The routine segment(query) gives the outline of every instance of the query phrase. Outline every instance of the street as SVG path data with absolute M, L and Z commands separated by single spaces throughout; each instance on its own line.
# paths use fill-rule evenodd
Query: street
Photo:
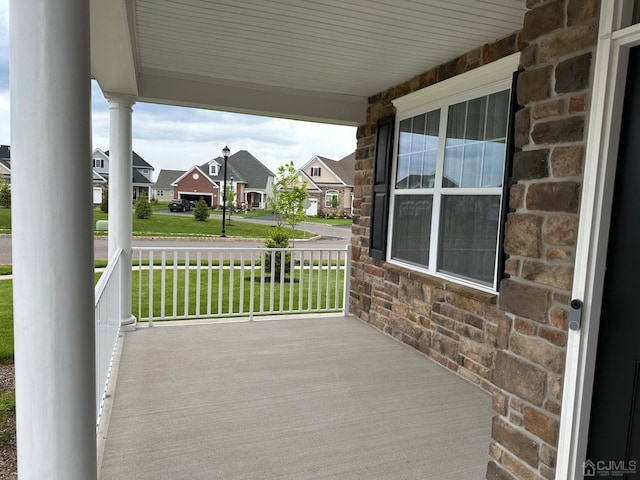
M 195 246 L 206 247 L 235 247 L 239 246 L 254 247 L 260 247 L 264 245 L 263 239 L 206 238 L 183 239 L 160 237 L 153 239 L 146 238 L 140 239 L 133 237 L 133 247 L 163 246 L 174 247 L 191 247 Z M 344 226 L 334 226 L 312 223 L 305 223 L 299 227 L 321 236 L 311 240 L 296 240 L 295 244 L 301 246 L 328 247 L 335 247 L 346 246 L 349 242 L 351 231 L 350 225 Z M 10 236 L 2 236 L 0 240 L 0 264 L 12 264 L 12 253 L 11 244 L 12 240 Z M 94 254 L 96 260 L 108 260 L 108 242 L 106 236 L 94 237 Z M 274 224 L 273 220 L 249 219 L 241 221 L 249 221 L 255 223 L 263 223 Z M 239 221 L 234 215 L 233 222 Z

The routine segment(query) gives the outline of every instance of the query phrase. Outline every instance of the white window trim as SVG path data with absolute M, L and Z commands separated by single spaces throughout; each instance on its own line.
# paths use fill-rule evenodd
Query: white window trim
M 439 215 L 443 188 L 441 187 L 444 157 L 444 143 L 439 144 L 434 188 L 395 191 L 395 179 L 397 166 L 399 125 L 402 120 L 458 103 L 485 96 L 511 88 L 513 72 L 518 69 L 520 54 L 517 53 L 482 67 L 473 70 L 397 99 L 392 102 L 396 108 L 396 120 L 393 150 L 393 162 L 391 178 L 389 213 L 389 228 L 387 234 L 387 258 L 389 263 L 411 269 L 490 293 L 497 293 L 498 275 L 496 274 L 493 285 L 489 286 L 442 272 L 436 271 L 439 228 L 440 224 Z M 392 258 L 393 234 L 393 220 L 396 195 L 428 194 L 433 195 L 432 211 L 435 216 L 432 220 L 432 225 L 436 227 L 431 229 L 429 258 L 431 259 L 429 267 L 423 267 Z M 446 188 L 447 194 L 461 194 L 502 195 L 503 187 L 496 188 L 459 188 L 456 193 Z M 439 129 L 439 136 L 446 134 L 448 110 L 445 108 L 441 113 Z M 498 234 L 495 247 L 498 254 L 500 238 Z M 496 272 L 499 259 L 497 253 L 494 268 Z M 469 90 L 469 85 L 474 85 L 473 89 Z
M 640 24 L 629 26 L 633 2 L 628 0 L 613 0 L 601 3 L 597 50 L 595 56 L 594 79 L 588 129 L 578 235 L 572 293 L 572 298 L 583 300 L 581 329 L 568 331 L 567 346 L 556 472 L 556 480 L 583 479 L 583 463 L 586 459 L 599 326 L 603 292 L 605 268 L 620 131 L 629 48 L 640 45 Z
M 327 204 L 327 200 L 330 193 L 338 198 L 338 207 L 336 208 L 340 208 L 339 199 L 339 191 L 334 189 L 330 189 L 325 192 L 325 208 L 332 208 L 330 204 Z

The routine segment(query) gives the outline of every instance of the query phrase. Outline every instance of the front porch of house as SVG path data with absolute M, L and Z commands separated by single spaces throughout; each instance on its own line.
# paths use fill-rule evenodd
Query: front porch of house
M 278 478 L 283 479 L 333 478 L 350 479 L 459 479 L 482 478 L 486 470 L 492 413 L 490 396 L 406 346 L 351 317 L 316 317 L 310 318 L 205 324 L 171 322 L 123 334 L 117 380 L 107 432 L 100 431 L 101 480 L 207 478 L 244 479 Z

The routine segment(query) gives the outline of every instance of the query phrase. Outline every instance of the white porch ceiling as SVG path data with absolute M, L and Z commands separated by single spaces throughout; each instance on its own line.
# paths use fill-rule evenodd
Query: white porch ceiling
M 368 97 L 406 80 L 430 68 L 521 28 L 527 0 L 92 0 L 92 71 L 103 91 L 132 95 L 144 101 L 346 124 L 363 123 Z

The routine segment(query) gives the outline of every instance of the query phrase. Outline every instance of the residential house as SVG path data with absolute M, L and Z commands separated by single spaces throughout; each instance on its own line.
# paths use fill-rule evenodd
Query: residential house
M 12 8 L 12 86 L 12 129 L 21 157 L 12 170 L 17 202 L 27 203 L 37 183 L 36 199 L 45 204 L 68 177 L 71 186 L 79 155 L 64 155 L 49 163 L 48 155 L 60 144 L 81 153 L 88 142 L 89 102 L 75 93 L 90 69 L 110 101 L 119 162 L 129 161 L 132 103 L 137 100 L 358 126 L 354 187 L 350 313 L 409 346 L 486 392 L 494 415 L 486 448 L 486 479 L 582 479 L 586 463 L 621 468 L 637 468 L 639 455 L 638 348 L 640 341 L 634 278 L 640 267 L 636 236 L 640 229 L 636 193 L 640 99 L 640 0 L 480 0 L 451 2 L 387 0 L 356 6 L 350 2 L 296 2 L 296 8 L 274 1 L 260 9 L 230 10 L 218 0 L 201 3 L 196 24 L 191 10 L 169 5 L 123 9 L 123 2 L 94 2 L 90 12 L 72 0 L 59 0 L 54 23 L 49 9 Z M 94 313 L 91 299 L 92 255 L 79 255 L 91 238 L 91 222 L 56 210 L 58 223 L 23 216 L 14 225 L 14 310 L 22 328 L 16 330 L 17 383 L 25 390 L 17 415 L 25 436 L 19 439 L 24 468 L 60 470 L 69 465 L 85 469 L 74 477 L 95 478 L 95 427 L 79 434 L 67 426 L 80 410 L 91 386 L 92 336 L 78 328 Z M 61 462 L 62 453 L 36 442 L 55 433 L 77 461 Z M 46 409 L 61 383 L 67 395 L 53 417 L 35 416 Z M 73 236 L 58 237 L 59 222 L 75 219 Z M 224 31 L 225 45 L 210 33 L 229 21 L 235 26 Z M 199 43 L 200 55 L 191 55 L 193 42 L 179 25 L 186 25 Z M 114 245 L 130 253 L 130 235 L 123 235 Z M 126 229 L 130 211 L 110 212 Z M 130 308 L 122 311 L 123 325 L 132 324 Z M 256 23 L 263 27 L 259 35 L 246 35 Z M 53 105 L 40 100 L 46 95 L 61 99 Z M 30 396 L 37 386 L 47 394 Z M 47 376 L 35 376 L 47 364 Z M 70 370 L 66 358 L 78 359 Z
M 185 173 L 183 170 L 169 170 L 163 169 L 159 171 L 158 176 L 152 188 L 152 198 L 158 201 L 168 201 L 174 198 L 174 186 L 172 185 L 175 181 L 177 179 Z
M 132 200 L 134 201 L 142 195 L 150 199 L 152 196 L 152 188 L 153 184 L 152 175 L 155 168 L 134 151 L 132 153 Z M 109 152 L 96 148 L 92 154 L 92 166 L 94 173 L 94 203 L 101 203 L 101 192 L 104 187 L 108 187 L 109 177 Z M 97 197 L 100 199 L 96 202 Z
M 263 209 L 268 207 L 268 198 L 271 194 L 275 175 L 248 151 L 241 150 L 229 156 L 227 166 L 227 184 L 236 192 L 236 203 L 239 208 L 243 206 L 254 209 Z M 186 198 L 190 200 L 198 200 L 201 196 L 209 206 L 222 207 L 222 195 L 224 180 L 224 157 L 217 157 L 201 165 L 192 167 L 174 180 L 171 185 L 174 189 L 173 198 Z
M 10 146 L 6 145 L 0 145 L 0 178 L 3 178 L 7 183 L 11 183 L 11 177 L 10 154 Z
M 302 179 L 307 182 L 308 198 L 308 205 L 305 213 L 309 216 L 331 214 L 343 214 L 351 216 L 353 212 L 354 169 L 356 158 L 355 151 L 338 161 L 317 155 L 314 156 L 304 165 L 298 171 Z

